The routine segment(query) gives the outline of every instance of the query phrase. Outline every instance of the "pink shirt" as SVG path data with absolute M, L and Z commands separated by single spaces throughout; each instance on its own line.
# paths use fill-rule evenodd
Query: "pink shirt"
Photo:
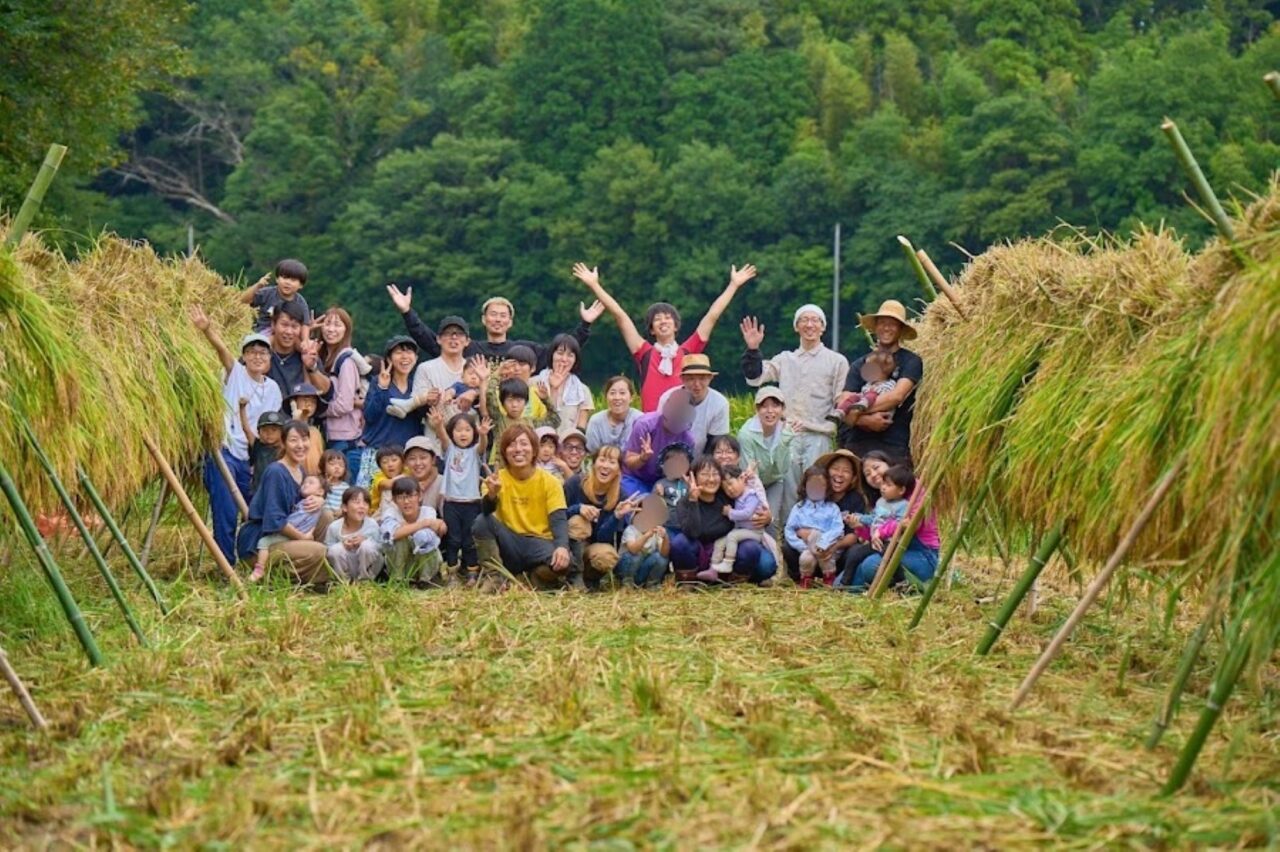
M 931 510 L 917 529 L 915 537 L 924 547 L 937 551 L 940 547 L 940 537 L 936 513 Z M 925 492 L 923 482 L 917 481 L 915 491 L 903 522 L 909 524 L 916 513 Z M 881 536 L 887 540 L 895 533 L 898 523 L 893 520 L 887 520 L 881 526 Z
M 347 357 L 340 368 L 337 376 L 333 378 L 333 390 L 325 415 L 327 436 L 330 441 L 358 441 L 363 431 L 363 420 L 361 410 L 355 407 L 356 392 L 359 384 L 359 372 L 353 358 Z
M 704 351 L 707 342 L 695 331 L 684 343 L 680 344 L 672 361 L 673 365 L 672 376 L 663 375 L 659 370 L 662 357 L 651 342 L 645 341 L 633 356 L 640 374 L 642 411 L 649 412 L 657 410 L 660 397 L 667 390 L 681 385 L 680 371 L 684 354 L 696 354 Z

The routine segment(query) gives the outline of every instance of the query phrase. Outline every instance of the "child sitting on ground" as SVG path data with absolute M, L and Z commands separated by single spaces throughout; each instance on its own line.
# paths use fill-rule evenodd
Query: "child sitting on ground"
M 551 427 L 540 427 L 534 431 L 539 441 L 536 466 L 547 471 L 558 480 L 562 482 L 572 475 L 572 471 L 564 460 L 559 457 L 560 446 L 557 430 Z
M 860 375 L 864 383 L 860 391 L 854 393 L 842 392 L 837 400 L 836 409 L 840 417 L 851 411 L 865 412 L 874 405 L 879 397 L 890 392 L 896 387 L 897 381 L 891 377 L 896 368 L 894 356 L 888 352 L 877 350 L 866 356 L 860 370 Z M 891 410 L 884 413 L 892 418 Z
M 312 314 L 300 291 L 307 281 L 308 270 L 301 261 L 294 259 L 283 259 L 277 265 L 275 271 L 276 285 L 268 285 L 272 275 L 268 272 L 240 295 L 242 302 L 258 309 L 254 326 L 256 331 L 269 335 L 273 316 L 284 303 L 296 301 L 302 309 L 304 329 L 312 324 Z
M 670 540 L 665 524 L 669 515 L 667 507 L 662 498 L 656 494 L 649 494 L 644 496 L 639 509 L 633 516 L 623 533 L 615 575 L 619 577 L 624 588 L 654 586 L 659 585 L 666 574 L 669 558 Z
M 825 468 L 814 465 L 804 472 L 797 502 L 790 512 L 784 532 L 787 543 L 799 553 L 801 588 L 811 588 L 816 568 L 821 568 L 825 585 L 832 586 L 837 569 L 833 545 L 843 536 L 844 522 L 838 505 L 830 500 L 830 485 Z
M 434 508 L 422 505 L 418 483 L 412 477 L 402 476 L 395 479 L 391 488 L 391 498 L 399 512 L 386 512 L 380 524 L 381 537 L 388 578 L 421 585 L 432 583 L 440 573 L 442 558 L 439 550 L 442 535 L 446 532 L 446 524 L 438 519 Z
M 323 498 L 325 494 L 324 483 L 318 475 L 306 475 L 302 481 L 300 488 L 300 499 L 286 519 L 286 525 L 303 534 L 310 534 L 317 526 L 323 506 L 311 512 L 306 511 L 303 506 L 308 498 L 314 496 Z M 269 548 L 274 545 L 291 541 L 290 537 L 278 533 L 260 537 L 257 546 L 257 555 L 254 567 L 250 577 L 251 582 L 258 582 L 265 576 Z
M 748 473 L 735 465 L 727 465 L 722 470 L 722 491 L 735 503 L 724 507 L 724 515 L 735 522 L 735 527 L 729 534 L 715 541 L 709 568 L 697 574 L 699 580 L 712 581 L 716 579 L 716 575 L 732 573 L 733 564 L 737 557 L 738 545 L 744 541 L 762 541 L 762 530 L 752 527 L 752 517 L 763 503 L 757 492 L 748 487 Z
M 378 525 L 369 516 L 370 503 L 368 490 L 357 486 L 347 486 L 340 497 L 341 520 L 330 524 L 326 531 L 325 543 L 328 547 L 328 561 L 337 573 L 349 581 L 374 580 L 381 572 L 384 561 L 380 545 L 381 538 Z
M 909 503 L 906 496 L 915 486 L 915 477 L 912 471 L 904 465 L 896 465 L 887 469 L 883 475 L 880 494 L 872 513 L 852 515 L 876 548 L 880 550 L 885 537 L 884 529 L 891 521 L 895 526 L 905 518 Z
M 443 552 L 444 563 L 451 567 L 451 578 L 460 578 L 465 573 L 466 586 L 474 586 L 479 578 L 478 555 L 471 529 L 482 510 L 480 487 L 483 459 L 492 422 L 487 417 L 478 424 L 472 414 L 457 413 L 445 423 L 442 413 L 434 410 L 429 418 L 444 450 L 443 512 L 446 529 Z
M 674 442 L 663 449 L 659 459 L 663 476 L 654 486 L 654 493 L 663 499 L 673 516 L 677 504 L 687 495 L 689 489 L 687 479 L 692 462 L 692 449 L 684 442 Z
M 379 518 L 384 504 L 383 497 L 389 494 L 394 480 L 402 474 L 404 466 L 404 449 L 398 444 L 383 446 L 376 451 L 375 459 L 378 469 L 372 476 L 370 485 L 371 505 L 371 513 L 375 518 Z
M 322 454 L 321 463 L 326 489 L 326 495 L 325 508 L 336 515 L 341 509 L 344 494 L 349 484 L 348 479 L 348 467 L 345 454 L 337 450 L 327 450 Z

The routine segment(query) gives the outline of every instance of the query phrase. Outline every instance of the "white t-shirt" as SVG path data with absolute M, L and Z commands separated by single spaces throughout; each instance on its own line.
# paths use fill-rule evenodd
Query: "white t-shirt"
M 716 389 L 709 389 L 706 398 L 694 406 L 694 420 L 690 430 L 694 439 L 694 453 L 699 454 L 705 452 L 705 446 L 708 435 L 722 435 L 730 433 L 730 413 L 728 399 Z
M 224 406 L 224 445 L 234 458 L 245 461 L 249 459 L 247 438 L 242 427 L 239 412 L 239 400 L 246 397 L 249 401 L 246 411 L 246 418 L 254 430 L 261 413 L 281 410 L 283 403 L 282 395 L 278 384 L 264 375 L 257 383 L 251 378 L 242 362 L 236 361 L 224 382 L 223 388 Z
M 555 408 L 561 420 L 557 435 L 562 438 L 576 429 L 579 413 L 584 410 L 591 412 L 595 407 L 593 398 L 589 388 L 577 375 L 570 373 L 563 388 L 561 400 Z M 550 368 L 545 368 L 532 379 L 534 383 L 542 382 L 550 388 Z

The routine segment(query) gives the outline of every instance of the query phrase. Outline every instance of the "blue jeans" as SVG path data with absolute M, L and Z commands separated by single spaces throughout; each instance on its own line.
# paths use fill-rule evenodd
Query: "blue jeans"
M 709 568 L 714 542 L 704 543 L 688 537 L 680 531 L 671 536 L 670 547 L 670 560 L 674 569 L 682 571 L 697 571 Z M 751 582 L 758 583 L 774 575 L 777 569 L 776 560 L 763 545 L 754 541 L 746 541 L 739 545 L 736 559 L 733 564 L 733 574 L 747 574 Z
M 939 557 L 938 550 L 922 545 L 918 538 L 913 538 L 904 554 L 893 578 L 889 580 L 890 585 L 905 580 L 904 569 L 921 582 L 927 582 L 933 577 L 936 570 Z M 874 579 L 882 559 L 882 553 L 873 553 L 862 561 L 856 570 L 849 590 L 857 592 L 865 591 Z
M 656 585 L 660 583 L 667 570 L 668 559 L 659 552 L 655 551 L 647 554 L 633 554 L 621 549 L 618 563 L 615 569 L 615 575 L 620 579 L 632 578 L 636 586 L 644 586 L 650 583 Z
M 233 564 L 237 561 L 235 543 L 238 510 L 233 495 L 211 456 L 206 456 L 203 468 L 203 483 L 209 495 L 214 537 L 217 545 L 229 562 Z M 219 451 L 247 504 L 250 499 L 251 475 L 249 461 L 234 458 L 226 448 L 222 447 Z
M 355 440 L 333 440 L 327 443 L 326 449 L 342 452 L 347 461 L 347 482 L 352 485 L 356 484 L 363 450 Z

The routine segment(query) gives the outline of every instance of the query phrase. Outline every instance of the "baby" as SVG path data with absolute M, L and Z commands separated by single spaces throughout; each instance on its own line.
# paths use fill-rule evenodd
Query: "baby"
M 897 365 L 891 353 L 877 350 L 867 355 L 860 369 L 860 375 L 864 383 L 860 392 L 844 394 L 835 407 L 841 416 L 851 411 L 865 412 L 874 405 L 879 397 L 892 391 L 898 382 L 892 377 Z M 884 413 L 892 418 L 892 410 Z
M 871 514 L 852 514 L 859 527 L 865 528 L 872 542 L 883 540 L 886 525 L 891 523 L 895 525 L 905 519 L 909 502 L 906 496 L 914 487 L 915 477 L 910 468 L 903 465 L 897 465 L 890 468 L 883 474 L 879 497 Z
M 312 512 L 306 511 L 303 507 L 307 498 L 313 496 L 325 498 L 325 484 L 319 475 L 308 475 L 303 480 L 300 487 L 300 499 L 286 519 L 286 524 L 302 534 L 309 534 L 315 529 L 324 504 Z M 290 541 L 289 537 L 279 533 L 262 536 L 258 541 L 255 565 L 250 577 L 251 582 L 259 582 L 265 575 L 269 548 L 274 545 Z

